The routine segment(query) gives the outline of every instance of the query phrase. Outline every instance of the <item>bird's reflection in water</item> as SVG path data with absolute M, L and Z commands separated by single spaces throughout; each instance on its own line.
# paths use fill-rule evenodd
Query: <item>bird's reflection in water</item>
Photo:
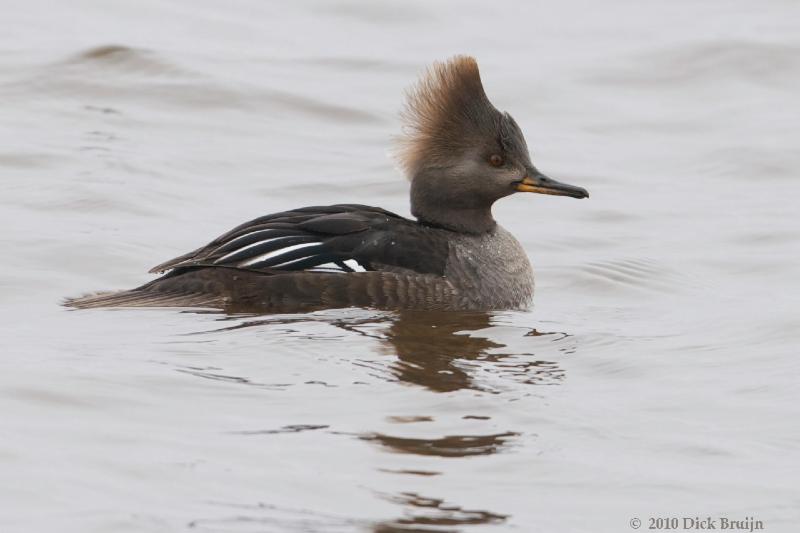
M 450 504 L 439 498 L 424 497 L 412 492 L 405 492 L 398 495 L 386 497 L 391 501 L 403 505 L 406 511 L 402 518 L 378 523 L 372 529 L 373 533 L 388 533 L 435 532 L 439 533 L 460 531 L 456 526 L 462 526 L 488 524 L 498 524 L 504 522 L 509 516 L 486 511 L 464 509 L 457 505 Z
M 389 365 L 390 372 L 401 382 L 424 387 L 434 392 L 451 392 L 463 389 L 471 389 L 495 393 L 500 391 L 487 383 L 487 378 L 500 378 L 526 384 L 559 384 L 564 378 L 564 371 L 556 362 L 540 359 L 530 352 L 502 352 L 508 346 L 492 336 L 493 314 L 482 312 L 400 311 L 357 318 L 351 316 L 344 318 L 316 314 L 287 316 L 276 316 L 251 320 L 206 332 L 211 333 L 263 326 L 296 324 L 306 322 L 324 322 L 347 332 L 376 339 L 382 344 L 385 354 L 397 356 L 397 361 Z M 531 328 L 519 328 L 524 330 L 517 338 L 545 336 L 554 340 L 560 340 L 569 336 L 564 333 L 543 333 Z M 221 320 L 241 320 L 243 316 L 229 315 Z M 556 348 L 561 352 L 568 352 L 567 348 Z
M 488 338 L 488 333 L 480 331 L 491 327 L 491 315 L 484 313 L 424 313 L 402 312 L 393 317 L 382 341 L 386 351 L 398 358 L 391 368 L 393 373 L 401 382 L 421 386 L 436 392 L 449 392 L 464 389 L 480 389 L 474 381 L 473 372 L 477 369 L 467 363 L 501 356 L 491 354 L 507 345 Z M 507 516 L 486 510 L 466 509 L 440 498 L 426 497 L 414 492 L 403 492 L 385 498 L 402 506 L 402 516 L 373 525 L 373 533 L 403 533 L 413 531 L 447 532 L 460 531 L 462 526 L 503 523 Z M 482 435 L 448 435 L 436 438 L 414 438 L 377 433 L 363 434 L 359 438 L 377 444 L 391 452 L 431 457 L 452 458 L 484 456 L 497 453 L 519 434 L 512 432 Z M 436 476 L 439 472 L 425 472 Z
M 472 387 L 472 380 L 467 370 L 457 364 L 461 360 L 475 360 L 485 356 L 492 349 L 506 346 L 482 336 L 474 336 L 469 333 L 490 327 L 490 315 L 486 313 L 470 313 L 400 312 L 392 322 L 387 331 L 384 346 L 398 357 L 398 361 L 393 367 L 394 372 L 401 381 L 418 385 L 440 392 L 447 392 Z
M 465 509 L 443 499 L 423 496 L 415 492 L 402 492 L 395 495 L 376 493 L 378 497 L 403 506 L 403 517 L 375 522 L 360 518 L 350 518 L 340 514 L 314 510 L 304 506 L 291 507 L 267 502 L 247 503 L 208 501 L 206 516 L 188 522 L 189 529 L 200 531 L 369 531 L 375 533 L 405 533 L 414 532 L 447 533 L 461 531 L 460 526 L 503 523 L 509 516 L 482 510 Z
M 503 319 L 489 313 L 473 312 L 419 312 L 403 311 L 365 316 L 318 314 L 264 317 L 247 320 L 215 332 L 262 326 L 323 322 L 350 333 L 373 339 L 380 344 L 384 353 L 397 358 L 380 364 L 400 383 L 422 387 L 430 391 L 447 393 L 463 390 L 475 390 L 492 393 L 502 393 L 497 380 L 513 380 L 514 384 L 558 384 L 564 379 L 564 372 L 556 362 L 542 359 L 526 351 L 532 348 L 553 355 L 569 353 L 571 343 L 544 343 L 528 338 L 539 337 L 559 342 L 569 336 L 562 333 L 541 333 L 534 329 L 503 325 Z M 504 523 L 509 516 L 486 510 L 465 509 L 443 499 L 421 496 L 419 492 L 401 492 L 383 497 L 402 506 L 402 517 L 372 524 L 372 531 L 379 533 L 419 531 L 459 531 L 463 526 Z M 506 431 L 486 434 L 448 435 L 420 438 L 374 432 L 351 435 L 395 453 L 447 460 L 485 456 L 501 453 L 519 439 L 519 433 Z M 413 475 L 416 480 L 443 475 L 439 471 L 414 469 L 410 464 L 408 468 L 381 471 L 391 474 Z M 433 421 L 429 416 L 394 417 L 397 423 Z M 241 316 L 226 319 L 241 321 Z
M 463 457 L 495 454 L 506 444 L 509 439 L 516 437 L 519 433 L 509 432 L 496 434 L 484 435 L 454 435 L 431 439 L 397 437 L 378 433 L 361 435 L 361 439 L 377 443 L 388 449 L 395 452 L 429 456 L 448 457 Z
M 554 362 L 535 359 L 531 353 L 503 353 L 499 351 L 507 345 L 490 337 L 493 315 L 481 312 L 464 313 L 444 312 L 400 312 L 395 316 L 386 333 L 383 345 L 399 359 L 393 366 L 393 373 L 403 382 L 418 385 L 437 392 L 450 392 L 462 389 L 476 389 L 496 392 L 491 388 L 477 383 L 476 374 L 481 373 L 493 374 L 527 383 L 558 383 L 564 378 L 563 370 Z M 543 335 L 533 329 L 519 337 Z M 553 334 L 563 338 L 565 334 Z M 514 356 L 513 361 L 506 360 Z
M 564 371 L 556 362 L 540 359 L 532 353 L 515 350 L 509 352 L 501 351 L 508 346 L 493 336 L 492 328 L 495 315 L 483 312 L 400 311 L 356 318 L 351 316 L 344 318 L 322 314 L 264 317 L 205 332 L 214 333 L 263 326 L 323 322 L 350 333 L 378 340 L 383 347 L 383 352 L 397 357 L 397 361 L 390 364 L 388 370 L 400 382 L 424 387 L 434 392 L 450 392 L 466 389 L 497 393 L 496 387 L 489 385 L 490 378 L 499 378 L 525 384 L 558 384 L 565 378 Z M 542 333 L 532 328 L 518 328 L 524 331 L 517 335 L 517 340 L 528 337 L 546 337 L 556 341 L 569 337 L 564 333 Z M 242 320 L 242 315 L 229 315 L 221 320 Z M 557 347 L 558 352 L 569 353 L 567 348 Z

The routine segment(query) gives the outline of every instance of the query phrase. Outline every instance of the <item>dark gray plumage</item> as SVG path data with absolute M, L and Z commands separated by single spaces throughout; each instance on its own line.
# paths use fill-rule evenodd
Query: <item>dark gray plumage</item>
M 559 183 L 539 173 L 532 164 L 522 132 L 511 116 L 494 108 L 485 95 L 475 59 L 459 56 L 445 63 L 436 64 L 410 93 L 405 113 L 407 135 L 401 143 L 399 157 L 411 182 L 411 210 L 417 222 L 379 208 L 354 204 L 307 207 L 260 217 L 237 227 L 199 249 L 156 266 L 151 272 L 168 272 L 160 278 L 130 291 L 85 296 L 68 300 L 65 305 L 81 308 L 116 306 L 186 306 L 274 312 L 294 312 L 325 308 L 357 306 L 391 309 L 488 310 L 528 307 L 533 295 L 533 275 L 526 255 L 517 240 L 495 222 L 490 210 L 495 201 L 516 192 L 534 192 L 583 198 L 589 195 L 584 189 Z

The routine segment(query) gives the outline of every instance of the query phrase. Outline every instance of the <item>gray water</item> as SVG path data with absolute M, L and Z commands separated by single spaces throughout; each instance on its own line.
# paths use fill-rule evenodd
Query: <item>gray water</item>
M 754 518 L 769 532 L 796 531 L 800 520 L 799 338 L 800 172 L 800 5 L 792 1 L 604 2 L 321 2 L 199 1 L 57 2 L 4 1 L 0 39 L 0 242 L 3 248 L 0 283 L 0 532 L 89 532 L 480 531 L 625 532 L 636 517 L 647 530 L 650 517 Z M 537 292 L 531 312 L 425 315 L 341 309 L 304 315 L 238 316 L 167 309 L 70 311 L 59 306 L 62 298 L 96 290 L 130 288 L 153 278 L 145 271 L 252 217 L 305 205 L 350 202 L 374 204 L 408 215 L 406 183 L 388 156 L 404 90 L 430 62 L 457 53 L 477 56 L 489 97 L 523 126 L 537 166 L 552 177 L 590 189 L 589 201 L 521 194 L 498 203 L 494 216 L 521 240 L 536 270 Z

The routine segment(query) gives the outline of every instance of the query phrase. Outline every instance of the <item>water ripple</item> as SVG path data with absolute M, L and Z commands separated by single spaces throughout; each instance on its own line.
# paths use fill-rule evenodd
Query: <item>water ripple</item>
M 796 80 L 796 72 L 800 71 L 800 47 L 792 44 L 773 43 L 739 40 L 718 41 L 708 43 L 694 43 L 649 52 L 636 59 L 631 67 L 613 71 L 606 68 L 587 77 L 587 81 L 615 84 L 628 84 L 653 88 L 663 84 L 718 84 L 722 81 L 738 81 L 755 84 L 791 86 Z

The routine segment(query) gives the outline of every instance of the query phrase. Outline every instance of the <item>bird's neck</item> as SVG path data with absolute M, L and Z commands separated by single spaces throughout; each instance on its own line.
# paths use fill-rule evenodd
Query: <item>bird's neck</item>
M 493 201 L 484 201 L 463 193 L 459 194 L 458 186 L 450 187 L 425 179 L 413 179 L 411 189 L 411 212 L 420 222 L 460 233 L 477 234 L 487 233 L 495 229 L 497 224 L 492 215 L 491 209 Z
M 493 218 L 490 209 L 447 209 L 449 210 L 440 209 L 436 212 L 432 212 L 424 209 L 415 209 L 412 205 L 412 214 L 421 222 L 432 226 L 439 227 L 455 232 L 473 234 L 482 234 L 490 232 L 496 228 L 497 224 Z

